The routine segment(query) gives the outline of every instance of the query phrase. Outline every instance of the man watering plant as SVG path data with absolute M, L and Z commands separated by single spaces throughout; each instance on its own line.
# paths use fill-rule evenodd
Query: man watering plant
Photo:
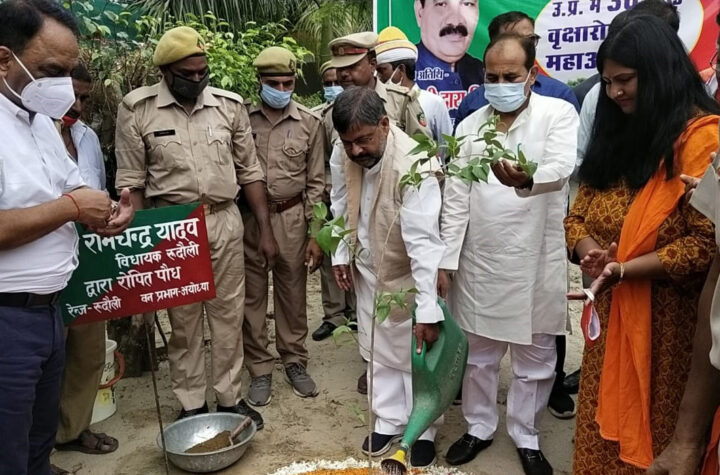
M 539 448 L 538 421 L 547 404 L 555 375 L 555 337 L 565 333 L 567 312 L 565 300 L 567 274 L 563 224 L 567 198 L 567 181 L 574 167 L 578 116 L 572 105 L 560 99 L 547 97 L 530 92 L 537 74 L 534 40 L 506 32 L 492 41 L 485 53 L 485 95 L 490 104 L 472 114 L 458 126 L 457 136 L 468 136 L 461 147 L 458 165 L 466 164 L 469 159 L 487 153 L 488 143 L 475 140 L 478 129 L 491 118 L 498 120 L 495 140 L 506 150 L 517 152 L 519 148 L 538 167 L 533 174 L 504 159 L 494 165 L 486 183 L 468 183 L 456 177 L 449 178 L 446 184 L 441 225 L 442 237 L 448 248 L 442 261 L 438 281 L 441 295 L 449 294 L 450 309 L 468 336 L 469 358 L 463 386 L 463 413 L 468 424 L 467 433 L 450 447 L 445 460 L 454 465 L 467 463 L 492 443 L 498 422 L 497 395 L 500 361 L 510 347 L 513 376 L 508 396 L 507 413 L 508 431 L 516 446 L 526 474 L 551 475 L 552 469 Z
M 356 291 L 360 349 L 362 356 L 369 361 L 374 352 L 372 408 L 376 419 L 374 432 L 363 443 L 362 450 L 376 456 L 388 451 L 392 443 L 401 437 L 412 408 L 411 361 L 411 331 L 418 339 L 418 351 L 424 341 L 428 346 L 438 339 L 439 327 L 435 324 L 444 318 L 438 303 L 435 286 L 438 266 L 446 246 L 440 240 L 438 223 L 441 204 L 441 194 L 438 180 L 431 170 L 440 168 L 435 158 L 420 168 L 427 175 L 418 187 L 400 185 L 400 181 L 419 157 L 409 154 L 417 143 L 391 123 L 379 94 L 367 88 L 352 87 L 346 90 L 336 98 L 333 113 L 333 122 L 342 143 L 342 153 L 333 155 L 331 165 L 333 178 L 332 211 L 335 216 L 344 216 L 352 233 L 348 243 L 342 243 L 333 258 L 333 268 L 338 285 L 343 289 Z M 405 308 L 393 308 L 385 320 L 373 322 L 376 294 L 383 292 L 396 292 L 415 288 L 417 292 L 415 298 L 417 323 L 413 329 L 409 313 L 413 307 L 412 294 L 407 295 Z M 417 467 L 431 465 L 435 459 L 434 439 L 439 420 L 411 447 L 411 464 Z
M 432 137 L 431 133 L 427 126 L 425 115 L 420 104 L 418 91 L 410 91 L 403 87 L 392 84 L 384 84 L 376 75 L 377 60 L 376 56 L 377 34 L 373 32 L 361 32 L 334 39 L 330 44 L 332 55 L 331 65 L 336 67 L 338 81 L 343 88 L 348 88 L 354 86 L 367 88 L 376 92 L 383 102 L 383 106 L 391 123 L 396 125 L 409 135 L 422 134 Z M 341 142 L 337 138 L 337 132 L 332 124 L 328 124 L 328 118 L 332 116 L 332 106 L 325 110 L 325 124 L 332 132 L 329 144 L 332 155 L 339 161 L 342 154 Z M 367 371 L 358 378 L 357 390 L 362 394 L 367 394 Z M 339 178 L 339 183 L 344 180 Z M 331 156 L 330 162 L 334 161 Z

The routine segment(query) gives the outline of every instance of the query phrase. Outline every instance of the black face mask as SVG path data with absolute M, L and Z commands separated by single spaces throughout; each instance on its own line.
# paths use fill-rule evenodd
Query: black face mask
M 176 95 L 186 99 L 196 99 L 203 91 L 207 86 L 209 82 L 209 70 L 200 81 L 195 81 L 189 80 L 178 75 L 171 71 L 170 72 L 173 78 L 170 90 Z

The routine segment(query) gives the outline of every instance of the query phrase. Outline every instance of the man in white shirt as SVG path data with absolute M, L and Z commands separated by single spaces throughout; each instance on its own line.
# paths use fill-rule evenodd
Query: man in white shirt
M 514 151 L 520 147 L 528 159 L 538 164 L 537 170 L 532 177 L 504 159 L 493 166 L 487 183 L 466 183 L 456 177 L 446 181 L 440 233 L 448 248 L 440 266 L 439 286 L 443 295 L 450 289 L 449 300 L 451 311 L 467 334 L 470 351 L 463 387 L 463 413 L 469 426 L 467 433 L 450 447 L 445 460 L 454 465 L 466 463 L 491 444 L 498 424 L 497 395 L 500 362 L 510 347 L 513 376 L 508 396 L 507 413 L 508 431 L 516 445 L 525 474 L 552 474 L 552 468 L 540 450 L 537 423 L 547 404 L 555 376 L 556 351 L 554 338 L 565 333 L 567 314 L 565 297 L 567 276 L 563 221 L 567 200 L 567 181 L 574 167 L 578 117 L 574 107 L 565 101 L 532 93 L 531 88 L 537 74 L 534 41 L 510 32 L 497 37 L 488 47 L 485 54 L 485 94 L 490 104 L 473 113 L 459 124 L 456 135 L 468 136 L 461 148 L 458 166 L 485 152 L 485 142 L 475 140 L 480 126 L 493 116 L 499 116 L 497 140 L 507 149 Z M 454 272 L 455 276 L 451 286 L 449 274 Z
M 105 321 L 67 327 L 65 348 L 66 360 L 61 390 L 59 426 L 56 437 L 56 449 L 77 451 L 94 454 L 110 453 L 118 448 L 118 440 L 101 432 L 93 432 L 89 430 L 98 387 L 100 383 L 105 361 Z M 84 65 L 78 64 L 71 72 L 72 83 L 75 94 L 75 101 L 72 107 L 62 118 L 60 124 L 60 132 L 68 154 L 78 166 L 82 178 L 88 187 L 99 190 L 105 190 L 106 177 L 103 156 L 99 140 L 95 132 L 79 119 L 92 87 L 92 79 Z
M 58 404 L 64 360 L 63 324 L 57 305 L 58 294 L 66 285 L 77 264 L 77 234 L 74 222 L 82 223 L 104 236 L 121 233 L 135 216 L 129 201 L 129 190 L 124 190 L 117 210 L 105 192 L 86 189 L 77 167 L 68 156 L 52 119 L 60 119 L 74 102 L 74 94 L 69 76 L 78 59 L 77 25 L 73 17 L 56 2 L 47 0 L 8 0 L 0 4 L 0 180 L 0 409 L 0 437 L 4 448 L 0 461 L 0 474 L 51 474 L 49 458 L 58 424 Z
M 391 83 L 402 86 L 410 90 L 415 90 L 419 92 L 419 99 L 420 105 L 425 115 L 425 120 L 434 140 L 439 143 L 443 142 L 442 134 L 452 135 L 452 124 L 448 110 L 444 100 L 440 96 L 419 88 L 415 82 L 415 67 L 417 59 L 417 47 L 409 41 L 403 32 L 396 27 L 388 26 L 379 33 L 377 45 L 375 49 L 377 54 L 377 63 L 376 70 L 380 81 L 384 83 Z
M 411 352 L 419 350 L 423 342 L 431 345 L 438 337 L 437 322 L 444 320 L 438 304 L 435 286 L 438 265 L 445 249 L 439 235 L 438 223 L 441 204 L 441 195 L 438 180 L 430 171 L 430 163 L 420 169 L 428 174 L 419 187 L 399 187 L 399 182 L 419 157 L 408 155 L 417 143 L 389 122 L 382 99 L 369 88 L 351 87 L 337 97 L 333 110 L 333 122 L 342 142 L 342 153 L 334 154 L 331 163 L 333 185 L 331 198 L 333 215 L 345 217 L 349 229 L 355 230 L 349 235 L 349 248 L 343 241 L 333 258 L 333 270 L 339 287 L 347 291 L 354 287 L 357 298 L 358 331 L 361 354 L 368 362 L 373 351 L 373 383 L 371 406 L 376 418 L 375 431 L 365 440 L 362 450 L 377 456 L 387 452 L 393 442 L 401 437 L 412 409 Z M 408 294 L 407 308 L 394 308 L 383 322 L 373 322 L 376 295 L 381 292 L 407 290 L 415 287 L 416 324 L 413 330 L 410 313 L 413 307 L 412 294 Z M 434 439 L 439 421 L 421 436 L 411 449 L 411 464 L 417 467 L 431 465 L 435 459 Z M 418 340 L 418 349 L 410 348 L 412 331 Z M 374 325 L 374 345 L 370 342 Z M 357 258 L 351 259 L 351 248 Z

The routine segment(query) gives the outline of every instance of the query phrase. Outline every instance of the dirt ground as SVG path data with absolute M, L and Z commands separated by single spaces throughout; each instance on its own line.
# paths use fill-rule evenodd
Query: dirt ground
M 265 428 L 258 433 L 244 457 L 221 474 L 264 475 L 296 461 L 318 459 L 343 460 L 349 457 L 362 458 L 360 446 L 368 428 L 359 420 L 367 415 L 367 399 L 355 391 L 357 378 L 363 371 L 364 365 L 352 340 L 337 344 L 330 338 L 321 342 L 313 342 L 308 335 L 308 346 L 311 357 L 308 370 L 318 384 L 321 393 L 314 399 L 302 399 L 294 395 L 284 378 L 281 365 L 277 362 L 273 382 L 274 397 L 270 405 L 259 409 L 265 420 Z M 115 453 L 104 455 L 88 455 L 75 452 L 55 452 L 52 457 L 52 463 L 78 474 L 164 474 L 163 457 L 154 440 L 159 433 L 151 378 L 148 372 L 144 377 L 120 380 L 116 389 L 118 411 L 112 417 L 93 426 L 93 430 L 105 432 L 119 439 L 120 447 Z M 466 473 L 481 475 L 519 475 L 523 473 L 512 442 L 506 431 L 504 418 L 506 394 L 510 377 L 509 358 L 503 361 L 499 396 L 501 418 L 494 444 L 470 463 L 458 468 Z M 561 421 L 546 412 L 541 424 L 541 447 L 558 474 L 570 473 L 574 419 Z M 444 464 L 444 454 L 452 443 L 464 433 L 465 425 L 459 406 L 452 406 L 446 415 L 445 423 L 437 438 L 438 464 Z M 167 425 L 174 420 L 180 408 L 172 393 L 167 362 L 162 362 L 157 373 L 163 420 Z M 308 314 L 310 333 L 319 325 L 322 315 L 318 274 L 308 280 Z M 579 367 L 582 350 L 582 336 L 569 335 L 565 369 L 569 373 Z M 579 273 L 574 267 L 571 272 L 572 288 L 579 288 Z M 574 328 L 578 328 L 579 309 L 572 304 L 571 311 Z M 249 376 L 245 373 L 244 393 L 249 386 Z M 209 391 L 208 400 L 212 410 L 214 398 Z M 171 466 L 171 474 L 186 473 Z M 170 329 L 164 324 L 164 332 Z

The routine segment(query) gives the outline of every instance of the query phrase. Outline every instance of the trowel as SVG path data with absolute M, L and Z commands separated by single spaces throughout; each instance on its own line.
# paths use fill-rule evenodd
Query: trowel
M 390 458 L 384 459 L 381 463 L 382 471 L 389 475 L 407 475 L 406 456 L 410 448 L 435 420 L 443 414 L 452 403 L 460 390 L 468 359 L 468 343 L 466 335 L 450 314 L 443 300 L 437 299 L 444 316 L 444 321 L 439 323 L 440 330 L 438 339 L 428 352 L 424 343 L 420 354 L 415 351 L 416 341 L 414 333 L 412 337 L 411 356 L 413 407 L 398 451 Z M 413 322 L 415 319 L 415 311 L 413 311 Z

